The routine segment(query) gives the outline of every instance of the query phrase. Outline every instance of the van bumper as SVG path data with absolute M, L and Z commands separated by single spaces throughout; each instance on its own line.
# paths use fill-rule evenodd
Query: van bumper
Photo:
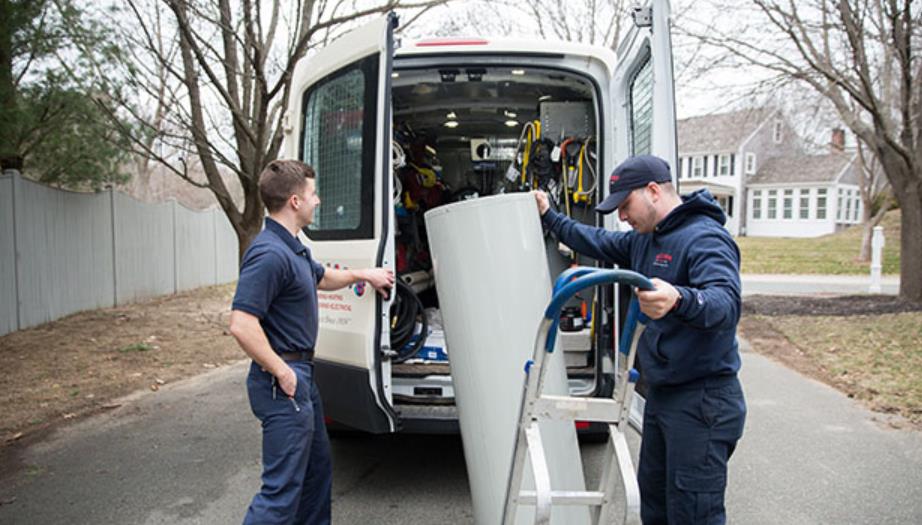
M 316 359 L 314 363 L 314 379 L 320 391 L 323 402 L 325 418 L 350 428 L 376 434 L 392 432 L 389 417 L 378 404 L 372 390 L 369 370 Z

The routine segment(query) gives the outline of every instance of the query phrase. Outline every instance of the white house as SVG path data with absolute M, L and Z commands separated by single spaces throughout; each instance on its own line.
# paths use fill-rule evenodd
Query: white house
M 845 152 L 835 151 L 822 155 L 787 156 L 768 160 L 747 183 L 748 212 L 746 234 L 752 236 L 813 237 L 835 232 L 843 227 L 860 222 L 862 205 L 853 155 Z
M 801 140 L 777 109 L 758 108 L 690 118 L 678 121 L 679 158 L 678 179 L 680 192 L 687 193 L 706 187 L 717 199 L 728 215 L 727 228 L 735 235 L 805 237 L 824 235 L 861 221 L 861 203 L 855 154 L 844 149 L 844 131 L 834 130 L 828 153 L 808 154 Z

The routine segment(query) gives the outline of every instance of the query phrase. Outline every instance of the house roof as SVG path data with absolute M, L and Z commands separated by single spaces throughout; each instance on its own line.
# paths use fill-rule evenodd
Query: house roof
M 846 152 L 831 152 L 824 154 L 816 155 L 800 154 L 788 155 L 767 159 L 759 167 L 757 173 L 748 180 L 748 184 L 815 183 L 813 182 L 828 183 L 835 182 L 837 178 L 842 172 L 854 159 L 854 155 Z M 853 169 L 840 180 L 845 183 L 857 184 L 857 175 Z
M 713 195 L 736 195 L 736 188 L 729 185 L 720 184 L 699 179 L 690 180 L 686 179 L 680 181 L 679 186 L 681 193 L 686 194 L 702 189 L 706 189 Z
M 771 108 L 752 108 L 736 111 L 693 117 L 678 121 L 678 147 L 681 154 L 706 153 L 718 153 L 734 151 L 764 122 L 776 111 Z

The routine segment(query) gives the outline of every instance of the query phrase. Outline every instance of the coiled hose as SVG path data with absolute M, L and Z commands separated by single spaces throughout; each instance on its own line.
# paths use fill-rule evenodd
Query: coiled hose
M 411 287 L 398 277 L 396 281 L 396 296 L 391 309 L 391 347 L 397 354 L 392 363 L 401 363 L 415 356 L 423 346 L 428 334 L 428 320 L 422 303 Z M 413 337 L 418 319 L 421 325 L 421 330 L 419 336 L 409 349 L 403 350 Z

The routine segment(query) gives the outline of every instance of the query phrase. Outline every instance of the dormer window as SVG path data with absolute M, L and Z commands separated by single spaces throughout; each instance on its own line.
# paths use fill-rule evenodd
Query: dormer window
M 773 142 L 779 145 L 782 141 L 783 122 L 780 120 L 775 120 L 773 128 Z
M 757 166 L 755 153 L 746 153 L 745 160 L 745 173 L 748 175 L 752 175 L 756 173 Z

